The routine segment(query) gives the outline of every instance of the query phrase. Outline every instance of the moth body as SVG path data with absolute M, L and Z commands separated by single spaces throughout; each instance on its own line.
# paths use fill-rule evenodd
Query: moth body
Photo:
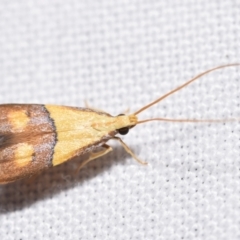
M 104 144 L 118 133 L 118 129 L 134 125 L 138 118 L 131 116 L 120 116 L 114 117 L 106 113 L 100 112 L 85 108 L 80 108 L 51 105 L 23 104 L 7 104 L 5 105 L 0 105 L 0 183 L 4 183 L 11 182 L 16 180 L 34 175 L 43 170 L 60 164 L 85 153 Z
M 137 115 L 156 104 L 205 75 L 218 69 L 234 66 L 239 66 L 240 64 L 232 64 L 224 65 L 210 69 L 198 75 L 152 102 L 141 108 L 133 114 L 127 115 L 112 116 L 107 113 L 86 108 L 81 108 L 51 105 L 25 104 L 6 104 L 0 105 L 0 184 L 11 182 L 34 175 L 46 169 L 63 163 L 77 156 L 90 152 L 90 158 L 81 163 L 80 168 L 91 161 L 106 154 L 113 149 L 105 143 L 111 139 L 118 140 L 130 155 L 141 164 L 147 164 L 139 159 L 117 135 L 118 133 L 123 135 L 127 134 L 129 130 L 136 125 L 147 122 L 152 121 L 185 122 L 218 122 L 235 121 L 240 119 L 226 119 L 216 120 L 209 119 L 205 120 L 191 119 L 179 119 L 155 118 L 138 121 Z M 91 152 L 101 146 L 103 150 L 96 152 Z

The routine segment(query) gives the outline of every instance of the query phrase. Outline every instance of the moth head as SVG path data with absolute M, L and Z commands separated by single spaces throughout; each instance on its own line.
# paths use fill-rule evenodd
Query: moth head
M 201 120 L 197 119 L 177 119 L 161 118 L 161 117 L 146 119 L 138 121 L 138 114 L 139 114 L 152 107 L 152 106 L 157 104 L 166 98 L 187 86 L 201 77 L 209 73 L 222 68 L 234 66 L 239 66 L 240 64 L 236 63 L 237 64 L 230 64 L 224 65 L 210 69 L 204 72 L 199 74 L 193 78 L 176 88 L 155 100 L 144 106 L 137 111 L 129 115 L 119 114 L 121 115 L 116 116 L 116 120 L 112 126 L 119 134 L 124 135 L 128 133 L 130 129 L 139 124 L 154 121 L 176 122 L 222 122 L 231 121 L 235 121 L 238 119 L 205 119 Z
M 177 119 L 161 118 L 161 117 L 146 119 L 138 121 L 137 115 L 152 107 L 152 106 L 157 104 L 166 98 L 184 88 L 188 85 L 205 75 L 216 70 L 228 67 L 236 66 L 240 66 L 240 63 L 235 63 L 231 64 L 228 64 L 219 66 L 208 70 L 199 74 L 188 81 L 172 90 L 155 100 L 144 106 L 137 111 L 127 116 L 129 119 L 130 124 L 129 124 L 118 129 L 117 130 L 119 133 L 123 135 L 128 133 L 129 129 L 139 124 L 140 124 L 153 121 L 176 122 L 209 122 L 226 122 L 239 120 L 238 118 L 228 119 L 200 119 L 202 120 L 196 119 Z M 123 114 L 118 115 L 122 117 Z
M 123 121 L 127 123 L 127 125 L 118 129 L 117 130 L 118 133 L 122 135 L 126 135 L 129 131 L 129 130 L 135 126 L 138 120 L 136 115 L 129 115 L 129 116 L 124 114 L 120 114 L 117 116 L 120 120 L 121 119 L 126 121 Z

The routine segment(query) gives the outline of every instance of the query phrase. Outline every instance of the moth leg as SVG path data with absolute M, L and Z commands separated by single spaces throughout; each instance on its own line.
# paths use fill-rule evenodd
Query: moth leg
M 93 107 L 90 105 L 89 104 L 87 100 L 85 100 L 84 103 L 85 103 L 85 107 L 89 109 L 94 111 L 106 113 L 106 112 L 100 109 Z
M 130 108 L 128 107 L 127 109 L 122 112 L 126 115 L 128 115 L 130 112 Z
M 91 153 L 88 159 L 87 159 L 81 163 L 76 172 L 76 175 L 80 170 L 80 169 L 84 167 L 86 164 L 95 159 L 105 155 L 111 151 L 112 151 L 112 147 L 111 147 L 106 144 L 102 145 L 102 147 L 106 149 L 103 150 L 95 153 Z
M 118 137 L 114 137 L 113 139 L 118 140 L 124 148 L 126 152 L 130 154 L 137 162 L 143 165 L 145 165 L 148 163 L 146 162 L 145 162 L 139 159 L 131 150 L 123 141 L 122 139 Z

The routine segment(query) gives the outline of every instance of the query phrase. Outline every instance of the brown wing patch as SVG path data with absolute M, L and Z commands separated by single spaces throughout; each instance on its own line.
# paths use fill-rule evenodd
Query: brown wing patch
M 52 166 L 52 159 L 56 142 L 56 135 L 54 123 L 44 105 L 0 105 L 0 183 L 14 181 L 21 178 L 33 175 L 42 170 L 51 166 Z M 12 112 L 16 111 L 18 116 L 22 116 L 23 123 L 16 123 L 16 120 L 9 121 L 9 116 L 13 116 Z M 27 117 L 25 118 L 22 113 L 24 113 Z M 28 119 L 28 121 L 24 120 Z

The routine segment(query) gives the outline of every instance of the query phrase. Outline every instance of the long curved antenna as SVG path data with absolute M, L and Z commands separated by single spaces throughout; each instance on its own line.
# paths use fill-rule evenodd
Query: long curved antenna
M 149 119 L 141 120 L 136 122 L 136 125 L 148 122 L 155 121 L 172 122 L 181 122 L 198 123 L 217 123 L 232 122 L 239 121 L 240 119 L 240 118 L 223 119 L 179 119 L 163 118 L 151 118 L 153 119 Z
M 228 64 L 219 66 L 208 70 L 196 76 L 182 85 L 176 88 L 164 95 L 152 102 L 143 107 L 134 113 L 134 115 L 136 115 L 151 107 L 152 106 L 161 101 L 169 96 L 185 87 L 196 80 L 205 75 L 216 70 L 228 67 L 235 66 L 240 66 L 240 63 L 234 63 L 232 64 Z

